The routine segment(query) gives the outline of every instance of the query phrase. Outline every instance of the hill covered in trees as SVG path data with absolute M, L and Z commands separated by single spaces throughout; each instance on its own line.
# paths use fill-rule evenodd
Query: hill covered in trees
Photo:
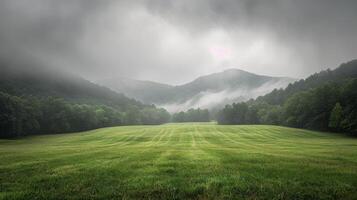
M 327 70 L 313 75 L 304 80 L 301 80 L 289 85 L 286 89 L 277 89 L 266 95 L 250 101 L 241 103 L 235 103 L 228 105 L 218 113 L 218 122 L 221 124 L 267 124 L 284 125 L 293 127 L 329 131 L 336 131 L 347 132 L 353 134 L 357 134 L 357 59 L 340 65 L 336 70 Z
M 0 137 L 12 137 L 35 134 L 56 133 L 70 132 L 87 130 L 95 128 L 118 125 L 145 124 L 160 124 L 170 121 L 170 115 L 166 110 L 157 108 L 152 105 L 145 105 L 133 99 L 128 98 L 109 89 L 95 84 L 79 77 L 59 71 L 53 71 L 32 67 L 21 69 L 16 66 L 1 66 L 0 83 Z

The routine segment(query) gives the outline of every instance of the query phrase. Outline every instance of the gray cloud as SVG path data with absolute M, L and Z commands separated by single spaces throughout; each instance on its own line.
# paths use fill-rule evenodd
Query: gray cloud
M 0 57 L 2 61 L 11 60 L 31 59 L 51 68 L 62 68 L 92 79 L 102 79 L 112 76 L 127 76 L 140 79 L 147 79 L 172 83 L 181 83 L 200 75 L 235 67 L 261 74 L 300 77 L 330 67 L 334 67 L 345 61 L 356 58 L 357 46 L 357 2 L 352 0 L 335 1 L 331 0 L 220 0 L 142 0 L 134 1 L 124 0 L 120 1 L 102 0 L 31 0 L 2 0 L 0 4 Z
M 342 62 L 356 57 L 357 31 L 357 14 L 356 10 L 357 6 L 357 2 L 352 0 L 344 0 L 340 1 L 330 0 L 301 0 L 297 1 L 291 0 L 243 0 L 237 1 L 233 0 L 185 1 L 167 1 L 163 4 L 161 0 L 154 0 L 149 3 L 152 10 L 159 15 L 163 13 L 171 20 L 175 23 L 183 24 L 190 29 L 195 29 L 195 32 L 202 30 L 206 31 L 218 28 L 222 28 L 233 31 L 242 30 L 248 30 L 268 35 L 276 40 L 276 42 L 284 46 L 294 55 L 290 63 L 285 63 L 287 68 L 289 65 L 303 68 L 300 75 L 306 74 L 306 70 L 310 73 L 319 69 L 329 67 L 333 67 Z M 294 62 L 300 63 L 300 66 L 295 66 Z

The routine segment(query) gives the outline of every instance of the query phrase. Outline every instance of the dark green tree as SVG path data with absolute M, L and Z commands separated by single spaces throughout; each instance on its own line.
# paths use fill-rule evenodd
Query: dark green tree
M 341 105 L 339 104 L 341 103 L 336 103 L 334 107 L 331 112 L 329 120 L 329 127 L 335 129 L 335 130 L 339 130 L 341 126 L 341 124 L 343 117 L 343 110 Z

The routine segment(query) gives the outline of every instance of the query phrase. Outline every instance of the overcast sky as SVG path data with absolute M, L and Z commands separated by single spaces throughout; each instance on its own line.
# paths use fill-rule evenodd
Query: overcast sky
M 50 68 L 59 68 L 73 72 L 92 80 L 98 80 L 116 76 L 120 76 L 178 84 L 189 81 L 198 76 L 231 68 L 237 68 L 260 74 L 301 78 L 326 68 L 335 68 L 338 64 L 357 58 L 357 0 L 135 0 L 0 0 L 0 59 L 4 62 L 8 61 L 31 60 Z

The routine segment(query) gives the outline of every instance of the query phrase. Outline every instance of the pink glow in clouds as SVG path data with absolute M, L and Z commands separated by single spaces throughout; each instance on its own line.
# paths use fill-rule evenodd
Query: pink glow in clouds
M 232 50 L 230 48 L 222 47 L 212 47 L 211 49 L 210 47 L 210 52 L 213 56 L 215 59 L 220 60 L 225 60 L 231 58 L 232 54 Z

